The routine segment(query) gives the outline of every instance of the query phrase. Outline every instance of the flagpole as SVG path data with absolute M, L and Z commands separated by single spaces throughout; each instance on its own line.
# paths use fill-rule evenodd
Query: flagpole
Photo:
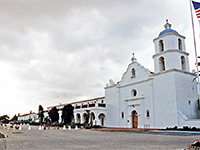
M 194 46 L 195 52 L 196 62 L 197 76 L 197 87 L 198 99 L 199 101 L 199 76 L 198 61 L 197 56 L 196 41 L 195 35 L 194 24 L 192 10 L 192 4 L 191 6 L 192 0 L 190 0 L 190 8 L 191 14 L 192 26 L 193 32 Z

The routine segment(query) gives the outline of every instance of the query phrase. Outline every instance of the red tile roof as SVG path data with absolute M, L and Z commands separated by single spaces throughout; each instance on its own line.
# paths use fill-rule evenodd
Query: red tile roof
M 56 105 L 47 107 L 47 109 L 60 106 L 64 106 L 70 104 L 80 103 L 85 102 L 91 101 L 99 99 L 102 99 L 106 97 L 96 97 L 98 98 L 86 99 L 88 100 L 77 101 L 69 103 L 62 104 L 60 105 Z
M 21 117 L 26 116 L 32 114 L 37 114 L 33 112 L 34 113 L 29 113 L 18 116 Z

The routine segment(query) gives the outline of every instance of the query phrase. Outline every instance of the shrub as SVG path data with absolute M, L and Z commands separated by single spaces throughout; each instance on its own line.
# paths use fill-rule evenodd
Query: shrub
M 34 122 L 32 122 L 28 124 L 32 125 L 40 125 L 40 123 Z
M 75 128 L 75 125 L 77 125 L 73 122 L 70 123 L 71 128 Z
M 89 128 L 89 124 L 88 123 L 84 123 L 83 125 L 85 129 L 88 129 Z
M 92 128 L 101 128 L 103 127 L 99 125 L 96 125 L 92 126 Z
M 179 128 L 176 126 L 172 128 L 168 127 L 167 126 L 166 130 L 175 130 L 188 131 L 200 131 L 200 128 L 193 127 L 183 126 L 183 128 Z
M 59 126 L 59 123 L 57 122 L 53 122 L 51 125 L 55 127 L 55 126 Z
M 192 127 L 191 129 L 192 131 L 196 131 L 199 130 L 195 127 Z
M 86 126 L 85 129 L 91 129 L 93 127 L 89 126 Z
M 177 130 L 178 128 L 176 125 L 174 128 L 173 126 L 173 130 Z
M 0 138 L 5 138 L 5 135 L 1 133 L 0 134 Z
M 183 126 L 183 130 L 186 131 L 190 131 L 192 129 L 187 126 Z

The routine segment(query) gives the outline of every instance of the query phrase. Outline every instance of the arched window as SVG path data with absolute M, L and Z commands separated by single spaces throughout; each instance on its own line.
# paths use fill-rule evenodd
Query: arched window
M 134 88 L 132 91 L 132 95 L 135 97 L 137 94 L 137 92 Z
M 121 117 L 123 120 L 124 116 L 124 112 L 121 112 Z
M 181 56 L 181 68 L 183 71 L 186 70 L 186 66 L 185 57 L 183 56 Z
M 159 48 L 160 52 L 164 51 L 164 47 L 163 40 L 160 40 L 159 43 Z
M 182 50 L 182 42 L 180 38 L 178 40 L 178 49 L 181 50 Z
M 135 69 L 133 67 L 132 71 L 132 75 L 131 78 L 134 78 L 135 76 Z
M 164 71 L 165 69 L 165 64 L 164 57 L 160 57 L 159 60 L 159 64 L 160 68 L 159 66 L 160 70 L 160 71 Z
M 188 104 L 191 105 L 191 101 L 188 101 Z
M 150 113 L 148 109 L 146 112 L 146 117 L 149 118 L 150 117 Z

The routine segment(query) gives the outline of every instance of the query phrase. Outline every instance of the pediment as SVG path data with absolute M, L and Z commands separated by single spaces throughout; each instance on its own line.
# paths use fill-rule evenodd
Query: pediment
M 150 77 L 149 76 L 153 74 L 153 72 L 152 72 L 148 69 L 146 68 L 136 61 L 133 62 L 129 64 L 127 69 L 125 73 L 124 73 L 120 82 L 119 81 L 120 85 L 124 85 L 136 82 L 140 82 L 141 81 L 146 80 Z

